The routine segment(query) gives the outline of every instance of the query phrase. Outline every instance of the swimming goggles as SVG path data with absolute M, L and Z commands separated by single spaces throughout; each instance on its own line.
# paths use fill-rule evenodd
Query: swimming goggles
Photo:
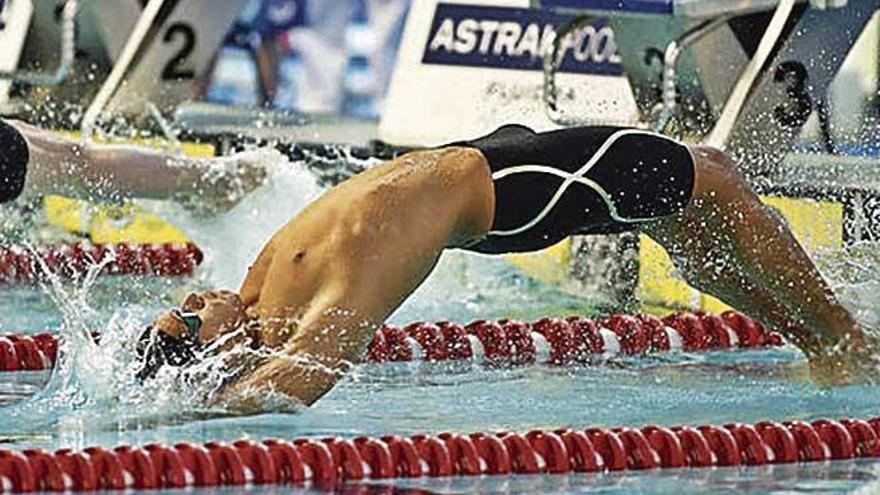
M 187 328 L 188 334 L 188 338 L 194 342 L 199 342 L 199 330 L 203 323 L 201 318 L 197 313 L 189 312 L 184 312 L 178 309 L 175 309 L 171 311 L 172 316 L 182 323 Z

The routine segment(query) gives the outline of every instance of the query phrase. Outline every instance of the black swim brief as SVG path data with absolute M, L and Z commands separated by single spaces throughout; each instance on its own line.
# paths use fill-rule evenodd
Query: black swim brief
M 15 128 L 0 120 L 0 204 L 15 200 L 20 195 L 24 188 L 29 157 L 29 152 L 26 140 Z
M 639 129 L 601 126 L 572 128 L 540 133 L 519 125 L 507 125 L 484 137 L 454 145 L 475 147 L 480 150 L 489 162 L 495 187 L 495 209 L 493 226 L 486 237 L 467 249 L 487 253 L 534 251 L 550 246 L 571 235 L 615 233 L 633 230 L 641 223 L 681 211 L 690 202 L 694 181 L 694 160 L 687 146 L 667 137 Z

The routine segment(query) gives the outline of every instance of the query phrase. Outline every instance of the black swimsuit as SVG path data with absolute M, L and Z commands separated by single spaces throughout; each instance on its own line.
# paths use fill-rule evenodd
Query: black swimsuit
M 15 128 L 0 120 L 0 203 L 12 201 L 19 197 L 24 188 L 29 158 L 29 152 L 26 140 Z
M 681 211 L 690 202 L 694 180 L 694 160 L 686 146 L 665 136 L 637 129 L 614 127 L 584 127 L 537 133 L 523 126 L 509 124 L 480 139 L 454 144 L 478 148 L 489 162 L 495 187 L 495 210 L 493 226 L 486 237 L 467 249 L 487 253 L 533 251 L 547 247 L 571 235 L 612 233 L 634 230 L 639 223 Z

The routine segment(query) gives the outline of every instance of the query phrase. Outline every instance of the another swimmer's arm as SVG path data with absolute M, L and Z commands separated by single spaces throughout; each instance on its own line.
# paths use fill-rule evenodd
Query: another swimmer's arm
M 15 121 L 11 122 L 27 139 L 31 156 L 28 173 L 28 187 L 38 194 L 59 193 L 81 195 L 85 189 L 90 197 L 103 196 L 112 193 L 142 197 L 163 198 L 168 196 L 180 187 L 196 183 L 199 174 L 196 167 L 169 167 L 169 160 L 174 159 L 168 153 L 130 146 L 98 145 L 75 140 L 57 133 L 49 132 L 24 123 Z M 110 187 L 100 187 L 101 182 Z
M 281 354 L 262 365 L 249 375 L 230 386 L 216 401 L 241 412 L 257 412 L 266 408 L 267 395 L 273 392 L 285 394 L 309 406 L 330 390 L 349 369 L 359 362 L 378 326 L 363 318 L 359 312 L 341 308 L 341 298 L 334 298 L 315 305 L 302 319 L 294 335 L 283 348 Z
M 216 179 L 237 174 L 242 182 L 240 189 L 249 190 L 265 176 L 264 171 L 251 167 L 244 173 L 237 160 L 226 158 L 194 158 L 138 146 L 94 144 L 76 140 L 17 121 L 11 122 L 28 140 L 31 157 L 28 176 L 28 189 L 37 194 L 49 194 L 56 193 L 80 196 L 84 192 L 90 198 L 106 198 L 114 195 L 158 199 L 165 199 L 182 194 L 214 194 L 225 192 L 223 187 L 201 187 L 215 185 L 207 183 L 206 176 L 211 175 Z

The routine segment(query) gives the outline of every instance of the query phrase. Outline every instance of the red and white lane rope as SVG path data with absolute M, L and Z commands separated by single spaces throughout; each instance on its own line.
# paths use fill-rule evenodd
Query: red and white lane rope
M 323 488 L 351 480 L 547 473 L 551 474 L 672 468 L 777 464 L 831 460 L 880 457 L 880 417 L 867 420 L 853 419 L 779 422 L 765 421 L 753 424 L 734 423 L 721 426 L 660 426 L 542 430 L 521 434 L 512 432 L 369 437 L 280 440 L 192 443 L 179 443 L 175 445 L 150 444 L 142 447 L 123 445 L 112 449 L 96 446 L 77 451 L 66 449 L 49 452 L 37 448 L 19 452 L 0 449 L 0 493 L 12 492 L 182 488 L 228 485 L 312 484 Z
M 596 319 L 572 317 L 566 319 L 546 317 L 530 323 L 513 320 L 480 320 L 464 325 L 447 322 L 434 323 L 418 322 L 401 327 L 384 324 L 372 339 L 366 358 L 367 362 L 412 361 L 417 360 L 436 361 L 469 359 L 479 361 L 505 361 L 517 364 L 537 363 L 568 364 L 586 361 L 597 355 L 629 354 L 633 355 L 674 350 L 695 351 L 782 345 L 784 340 L 778 333 L 768 331 L 759 323 L 737 312 L 730 311 L 719 315 L 707 313 L 676 313 L 661 319 L 648 315 L 617 315 Z M 57 356 L 58 342 L 55 333 L 42 333 L 35 335 L 11 334 L 0 336 L 0 371 L 38 370 L 51 368 Z
M 638 354 L 675 350 L 694 351 L 743 347 L 759 347 L 784 344 L 781 335 L 768 331 L 759 323 L 737 312 L 729 311 L 719 315 L 704 313 L 676 313 L 662 319 L 649 315 L 617 315 L 596 319 L 581 317 L 558 318 L 546 317 L 530 323 L 513 320 L 478 320 L 463 326 L 450 322 L 431 323 L 419 322 L 400 327 L 385 325 L 379 330 L 370 345 L 367 360 L 373 362 L 423 360 L 435 361 L 461 359 L 491 360 L 500 359 L 521 363 L 544 362 L 563 364 L 585 360 L 593 355 Z
M 35 280 L 42 272 L 38 265 L 38 257 L 54 273 L 66 277 L 72 277 L 84 273 L 92 266 L 109 257 L 113 258 L 105 267 L 101 274 L 112 275 L 141 275 L 174 276 L 191 274 L 203 259 L 203 253 L 193 244 L 93 244 L 82 243 L 68 245 L 42 246 L 32 249 L 16 245 L 0 245 L 0 283 L 25 282 Z

